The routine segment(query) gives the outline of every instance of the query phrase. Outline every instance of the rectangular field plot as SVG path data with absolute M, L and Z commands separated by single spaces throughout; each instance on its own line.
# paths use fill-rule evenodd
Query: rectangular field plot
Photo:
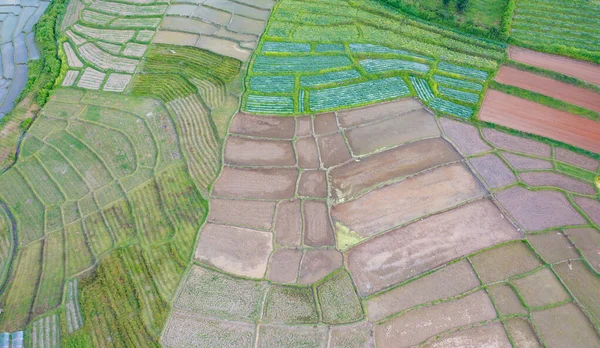
M 315 72 L 326 69 L 350 66 L 352 63 L 348 57 L 340 55 L 336 56 L 307 56 L 287 57 L 257 56 L 253 66 L 253 72 L 275 73 L 288 72 Z
M 66 245 L 67 255 L 67 264 L 66 266 L 67 276 L 71 276 L 85 270 L 93 264 L 93 257 L 87 245 L 85 233 L 81 222 L 76 222 L 65 226 Z
M 592 1 L 583 1 L 579 0 L 566 2 L 557 0 L 546 0 L 542 1 L 528 0 L 518 1 L 512 25 L 512 37 L 522 44 L 535 47 L 542 51 L 563 46 L 572 50 L 578 49 L 595 52 L 600 51 L 599 47 L 600 23 L 600 3 Z
M 425 73 L 429 72 L 429 67 L 427 65 L 410 61 L 406 61 L 397 59 L 366 59 L 360 61 L 360 65 L 369 73 L 378 73 L 396 71 L 413 71 Z
M 344 52 L 345 48 L 343 44 L 316 44 L 315 47 L 315 52 Z
M 488 90 L 480 112 L 480 120 L 491 122 L 507 127 L 553 139 L 585 149 L 600 154 L 600 123 L 592 120 L 548 107 L 534 102 L 509 95 L 493 90 Z
M 0 323 L 5 331 L 15 331 L 24 327 L 27 321 L 33 300 L 34 300 L 38 281 L 41 273 L 42 261 L 42 241 L 37 241 L 20 249 L 13 271 L 14 276 L 10 284 L 0 298 L 3 304 L 3 310 L 12 315 L 6 315 L 0 316 Z
M 278 114 L 293 113 L 294 109 L 294 103 L 292 97 L 269 96 L 265 96 L 259 95 L 249 94 L 246 101 L 245 108 L 246 111 L 260 113 L 271 113 Z
M 121 16 L 154 16 L 161 15 L 165 12 L 167 8 L 167 4 L 153 5 L 144 5 L 140 6 L 115 2 L 103 1 L 96 1 L 91 4 L 89 8 L 93 10 L 96 10 Z
M 311 87 L 315 87 L 315 86 L 341 82 L 353 79 L 361 78 L 361 74 L 355 69 L 351 70 L 338 71 L 320 74 L 318 75 L 302 76 L 300 82 L 301 86 Z
M 268 42 L 264 42 L 261 51 L 264 52 L 310 52 L 311 48 L 311 45 L 307 43 L 299 43 L 277 42 L 272 42 L 266 41 Z M 343 50 L 343 44 L 342 46 L 342 52 Z
M 311 111 L 320 111 L 342 107 L 348 107 L 368 103 L 406 96 L 410 95 L 410 90 L 402 78 L 398 77 L 377 80 L 359 83 L 350 85 L 310 91 L 309 96 L 309 103 Z
M 83 325 L 83 321 L 81 317 L 81 313 L 79 308 L 78 293 L 78 283 L 77 279 L 68 282 L 66 288 L 66 312 L 67 328 L 69 333 L 71 333 L 79 328 Z
M 364 53 L 387 54 L 394 54 L 418 58 L 428 61 L 433 61 L 433 58 L 422 55 L 404 50 L 397 49 L 393 49 L 385 46 L 370 44 L 360 44 L 356 43 L 349 45 L 350 49 L 353 53 Z
M 453 74 L 460 75 L 470 78 L 481 80 L 486 80 L 488 76 L 488 73 L 484 71 L 472 68 L 465 67 L 445 62 L 441 62 L 437 64 L 437 69 L 441 71 Z
M 429 102 L 430 107 L 445 114 L 457 116 L 464 118 L 468 118 L 472 116 L 474 110 L 465 106 L 448 101 L 444 99 L 439 98 L 435 98 Z
M 452 78 L 439 75 L 434 75 L 433 79 L 440 84 L 456 88 L 464 89 L 474 91 L 483 91 L 483 85 L 473 82 L 460 80 L 458 79 Z
M 252 76 L 250 79 L 250 89 L 255 91 L 262 92 L 292 92 L 294 88 L 295 82 L 295 77 L 291 75 L 287 76 Z
M 43 313 L 60 305 L 62 298 L 63 283 L 65 276 L 65 265 L 64 240 L 62 231 L 57 231 L 47 235 L 44 246 L 44 253 L 43 270 L 40 281 L 38 293 L 33 308 L 33 312 L 37 314 Z
M 464 102 L 469 103 L 476 104 L 479 100 L 479 95 L 474 93 L 466 92 L 446 87 L 440 86 L 437 88 L 441 95 Z

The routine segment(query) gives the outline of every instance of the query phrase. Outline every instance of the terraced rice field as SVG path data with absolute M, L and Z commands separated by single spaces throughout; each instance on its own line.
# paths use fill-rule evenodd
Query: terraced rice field
M 133 74 L 141 61 L 168 5 L 167 3 L 139 3 L 133 4 L 105 1 L 83 2 L 76 0 L 70 1 L 61 28 L 66 34 L 69 40 L 63 46 L 70 69 L 62 83 L 63 86 L 75 86 L 86 89 L 122 92 L 126 90 Z
M 571 6 L 551 0 L 518 0 L 514 14 L 509 1 L 502 21 L 493 24 L 511 36 L 507 43 L 472 36 L 395 11 L 375 0 L 266 0 L 140 1 L 70 0 L 56 31 L 62 68 L 47 105 L 30 113 L 35 122 L 24 124 L 15 164 L 0 174 L 0 328 L 0 346 L 15 347 L 389 347 L 600 347 L 600 256 L 600 150 L 598 122 L 598 65 L 512 46 L 516 44 L 595 61 L 595 4 L 580 0 Z M 46 3 L 32 1 L 0 0 L 1 70 L 6 71 L 9 45 L 31 55 L 29 23 Z
M 94 327 L 98 321 L 96 311 L 90 312 L 89 301 L 93 301 L 96 294 L 87 292 L 90 285 L 81 285 L 78 296 L 77 283 L 69 280 L 103 264 L 103 258 L 116 248 L 127 246 L 124 250 L 135 249 L 137 254 L 145 255 L 146 265 L 153 269 L 151 276 L 159 286 L 156 293 L 142 295 L 141 301 L 152 301 L 145 296 L 160 296 L 161 300 L 171 297 L 177 284 L 177 277 L 191 252 L 190 244 L 206 211 L 206 203 L 191 179 L 181 148 L 183 143 L 175 128 L 176 121 L 160 103 L 149 99 L 127 97 L 62 88 L 56 93 L 24 140 L 19 163 L 1 176 L 0 183 L 2 200 L 14 215 L 18 228 L 19 250 L 13 264 L 10 281 L 0 300 L 3 308 L 12 315 L 0 319 L 3 328 L 11 330 L 24 327 L 29 318 L 57 307 L 66 299 L 66 329 L 70 333 L 83 326 Z M 133 273 L 135 287 L 148 282 L 141 275 Z M 92 340 L 97 343 L 104 338 L 99 330 Z M 171 261 L 161 260 L 168 254 Z M 80 306 L 77 297 L 85 299 Z M 136 256 L 131 262 L 140 262 Z M 183 135 L 190 141 L 193 136 Z
M 435 97 L 421 100 L 438 113 L 468 118 L 475 113 L 480 96 L 489 78 L 504 55 L 504 46 L 456 35 L 410 19 L 368 0 L 351 2 L 341 1 L 314 2 L 309 0 L 298 2 L 284 0 L 277 5 L 250 65 L 243 108 L 247 112 L 263 114 L 307 114 L 360 106 L 411 95 L 423 96 L 418 89 L 425 89 Z M 253 81 L 272 78 L 268 88 Z M 416 77 L 422 81 L 417 86 L 412 82 Z M 450 86 L 454 91 L 439 91 Z
M 39 59 L 39 54 L 34 39 L 34 26 L 49 5 L 48 1 L 38 1 L 10 1 L 2 2 L 2 8 L 0 12 L 0 120 L 6 114 L 13 109 L 15 101 L 26 85 L 28 74 L 27 61 Z
M 193 2 L 184 2 L 171 4 L 166 11 L 166 15 L 153 41 L 155 43 L 188 46 L 193 46 L 242 61 L 247 61 L 257 45 L 259 37 L 263 32 L 275 2 L 270 0 L 256 2 L 249 1 L 210 0 L 197 3 Z
M 600 206 L 593 180 L 600 164 L 597 160 L 540 142 L 432 115 L 412 98 L 358 109 L 308 116 L 279 118 L 238 113 L 231 124 L 225 144 L 223 169 L 212 190 L 210 213 L 200 232 L 193 265 L 175 299 L 162 343 L 170 348 L 199 345 L 291 347 L 301 344 L 325 346 L 330 342 L 359 347 L 449 346 L 458 341 L 480 346 L 524 346 L 528 345 L 569 346 L 600 344 L 593 289 L 598 280 L 591 269 L 566 265 L 595 264 L 596 257 L 585 251 L 585 239 L 597 237 L 595 213 Z M 576 330 L 556 336 L 557 319 L 580 323 Z

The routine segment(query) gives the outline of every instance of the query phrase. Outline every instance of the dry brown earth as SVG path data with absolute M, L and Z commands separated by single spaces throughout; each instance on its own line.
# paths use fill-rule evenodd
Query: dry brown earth
M 334 206 L 331 210 L 332 218 L 364 237 L 368 237 L 424 216 L 444 210 L 462 203 L 485 195 L 486 191 L 469 170 L 462 163 L 458 163 L 436 168 L 405 180 L 370 192 L 355 200 Z

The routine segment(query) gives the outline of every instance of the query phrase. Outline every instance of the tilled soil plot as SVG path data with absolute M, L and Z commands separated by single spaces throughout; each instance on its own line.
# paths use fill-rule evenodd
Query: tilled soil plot
M 530 101 L 509 95 L 490 89 L 487 93 L 479 115 L 481 120 L 498 124 L 507 127 L 561 141 L 596 153 L 600 153 L 600 123 L 589 119 L 558 110 Z
M 595 111 L 600 112 L 600 94 L 590 90 L 578 87 L 549 78 L 532 73 L 506 66 L 502 66 L 495 80 L 503 84 L 514 86 L 548 96 Z
M 522 48 L 515 47 L 511 47 L 509 51 L 509 57 L 514 60 L 523 63 L 558 72 L 562 74 L 578 78 L 585 81 L 598 85 L 600 85 L 600 66 L 592 63 L 577 60 L 565 57 L 538 52 Z
M 212 190 L 208 220 L 201 229 L 192 270 L 179 291 L 163 340 L 164 346 L 185 347 L 198 343 L 213 344 L 211 337 L 222 338 L 224 346 L 294 347 L 305 345 L 319 347 L 395 347 L 420 345 L 430 347 L 478 346 L 510 347 L 509 332 L 513 341 L 534 346 L 539 342 L 596 343 L 589 327 L 582 327 L 578 334 L 559 337 L 547 330 L 557 323 L 546 314 L 553 308 L 562 308 L 576 296 L 587 312 L 558 313 L 583 325 L 586 314 L 599 314 L 594 288 L 596 281 L 591 270 L 580 272 L 583 257 L 596 265 L 597 231 L 590 227 L 599 204 L 589 181 L 558 170 L 563 167 L 578 173 L 597 168 L 597 160 L 581 154 L 570 154 L 559 147 L 487 128 L 483 129 L 458 121 L 436 118 L 409 99 L 348 111 L 293 118 L 236 114 L 225 139 L 223 169 Z M 532 314 L 533 321 L 513 316 Z M 550 267 L 561 273 L 559 279 Z

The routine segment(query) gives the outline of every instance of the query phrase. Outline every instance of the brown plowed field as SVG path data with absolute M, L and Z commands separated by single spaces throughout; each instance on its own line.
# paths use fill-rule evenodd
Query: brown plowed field
M 571 76 L 600 86 L 600 65 L 559 56 L 548 54 L 538 52 L 521 48 L 514 47 L 510 47 L 509 52 L 510 59 L 523 63 L 546 69 L 555 71 L 565 75 Z
M 582 148 L 593 152 L 600 153 L 600 122 L 595 121 L 551 108 L 537 103 L 509 95 L 490 89 L 487 93 L 479 115 L 481 120 L 497 124 L 522 131 L 550 138 Z
M 596 92 L 587 89 L 581 88 L 549 78 L 506 66 L 502 66 L 496 78 L 496 81 L 505 84 L 528 90 L 548 96 L 595 111 L 600 112 L 600 94 Z

